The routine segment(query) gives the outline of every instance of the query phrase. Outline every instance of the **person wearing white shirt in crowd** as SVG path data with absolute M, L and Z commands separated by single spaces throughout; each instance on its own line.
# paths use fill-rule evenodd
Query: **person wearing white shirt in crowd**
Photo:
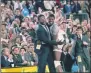
M 15 9 L 20 8 L 22 11 L 22 3 L 18 0 L 17 1 L 13 1 L 14 5 L 14 10 L 17 10 Z

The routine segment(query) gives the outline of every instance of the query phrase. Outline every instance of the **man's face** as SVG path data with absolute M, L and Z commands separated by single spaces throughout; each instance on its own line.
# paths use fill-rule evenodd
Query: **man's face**
M 32 43 L 32 38 L 30 37 L 28 37 L 26 41 L 27 41 L 28 45 L 30 43 Z
M 28 47 L 28 52 L 34 52 L 34 44 L 30 44 Z
M 16 10 L 16 15 L 20 15 L 21 14 L 20 10 Z
M 21 42 L 20 38 L 16 38 L 16 43 L 20 43 Z
M 43 16 L 41 17 L 40 18 L 39 22 L 41 23 L 45 23 L 46 21 L 45 17 Z
M 27 16 L 24 20 L 24 22 L 29 22 L 29 18 Z
M 22 54 L 20 55 L 24 55 L 25 51 L 24 49 L 21 49 L 20 53 Z
M 73 31 L 76 31 L 77 27 L 73 27 Z
M 37 22 L 38 22 L 38 21 L 37 17 L 34 17 L 34 21 Z
M 2 30 L 5 30 L 6 28 L 6 26 L 5 25 L 1 25 Z
M 11 51 L 7 48 L 5 48 L 4 53 L 4 55 L 9 56 L 10 52 Z
M 78 35 L 82 34 L 82 30 L 80 29 L 78 29 L 77 32 Z
M 19 54 L 19 48 L 15 48 L 14 50 L 14 54 L 17 54 L 15 55 Z
M 64 30 L 66 29 L 66 24 L 64 23 L 63 22 L 60 26 L 61 29 Z
M 55 18 L 53 17 L 49 17 L 49 23 L 51 26 L 54 22 Z

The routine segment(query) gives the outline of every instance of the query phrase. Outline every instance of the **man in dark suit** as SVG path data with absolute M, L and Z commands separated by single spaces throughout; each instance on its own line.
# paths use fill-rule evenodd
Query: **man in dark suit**
M 80 56 L 81 57 L 82 65 L 85 66 L 86 70 L 90 71 L 89 70 L 90 68 L 90 56 L 88 48 L 88 43 L 89 45 L 88 40 L 88 38 L 84 35 L 82 35 L 82 29 L 83 28 L 79 27 L 77 29 L 77 39 L 75 47 L 75 50 L 76 56 Z M 79 59 L 78 58 L 78 60 L 79 60 Z
M 81 7 L 79 3 L 77 2 L 79 1 L 75 1 L 72 9 L 72 13 L 78 13 L 81 9 Z
M 15 64 L 15 66 L 26 66 L 27 65 L 27 61 L 23 61 L 23 60 L 20 54 L 19 55 L 19 51 L 20 51 L 18 47 L 14 47 L 12 51 L 13 55 L 13 59 Z
M 59 42 L 54 41 L 56 40 L 51 40 L 51 38 L 49 30 L 46 24 L 46 20 L 44 15 L 39 15 L 38 17 L 39 23 L 39 27 L 37 31 L 37 35 L 38 39 L 39 40 L 41 45 L 40 49 L 40 53 L 38 55 L 38 73 L 43 73 L 41 72 L 45 73 L 45 69 L 47 62 L 49 67 L 50 73 L 56 72 L 54 65 L 53 57 L 51 52 L 50 49 L 52 49 L 51 46 L 63 43 L 59 41 Z
M 2 51 L 1 62 L 1 67 L 10 67 L 10 62 L 8 61 L 8 57 L 10 53 L 8 48 L 5 47 Z

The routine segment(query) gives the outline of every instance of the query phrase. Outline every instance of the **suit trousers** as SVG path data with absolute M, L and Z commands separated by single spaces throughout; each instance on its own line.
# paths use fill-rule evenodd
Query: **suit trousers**
M 49 69 L 50 73 L 56 73 L 56 69 L 55 69 L 53 57 L 52 52 L 50 49 L 53 49 L 45 46 L 42 46 L 41 50 L 42 50 L 41 54 L 38 55 L 38 62 L 39 60 L 38 67 L 38 73 L 45 73 L 46 64 L 48 64 Z
M 84 65 L 86 69 L 86 70 L 90 71 L 90 59 L 87 57 L 82 53 L 83 54 L 78 54 L 80 55 L 82 60 L 82 64 L 81 65 Z M 79 66 L 81 67 L 83 66 Z M 80 68 L 80 69 L 81 69 L 82 68 Z

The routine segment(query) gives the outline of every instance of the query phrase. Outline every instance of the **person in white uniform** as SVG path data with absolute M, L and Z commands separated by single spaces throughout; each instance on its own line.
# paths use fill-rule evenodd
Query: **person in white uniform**
M 50 30 L 51 35 L 53 40 L 60 41 L 63 43 L 61 45 L 53 46 L 54 56 L 55 56 L 54 59 L 55 59 L 54 62 L 56 68 L 58 72 L 63 72 L 62 67 L 60 61 L 62 50 L 62 49 L 64 42 L 64 34 L 66 38 L 66 33 L 65 32 L 62 28 L 64 27 L 62 23 L 59 27 L 55 22 L 54 24 L 55 16 L 52 14 L 50 14 L 48 18 L 48 26 Z M 68 42 L 68 39 L 67 40 Z

